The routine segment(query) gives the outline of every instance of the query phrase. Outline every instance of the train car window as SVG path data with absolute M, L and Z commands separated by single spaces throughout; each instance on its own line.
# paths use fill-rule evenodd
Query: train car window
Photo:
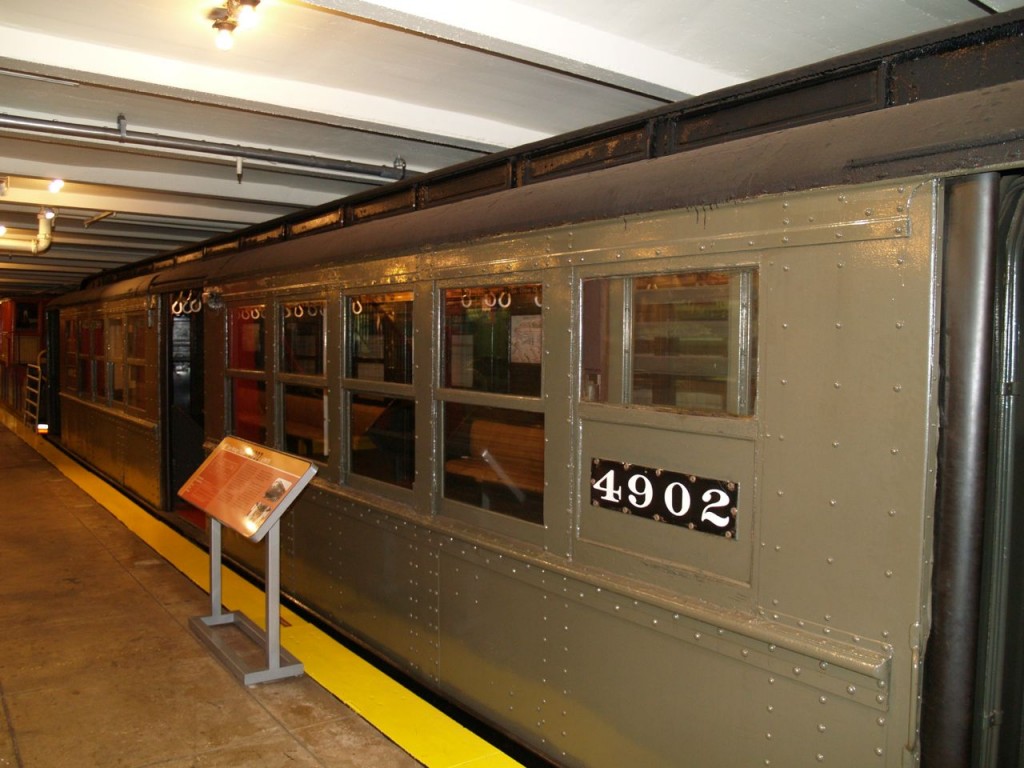
M 257 306 L 234 307 L 230 312 L 229 333 L 229 367 L 241 370 L 264 371 L 264 339 L 265 307 Z
M 78 393 L 83 396 L 91 398 L 93 390 L 93 366 L 91 356 L 90 321 L 84 320 L 79 323 L 78 360 Z
M 354 474 L 406 488 L 413 487 L 415 460 L 415 402 L 410 398 L 364 393 L 352 393 L 348 402 L 349 426 L 350 468 Z
M 541 354 L 543 338 L 542 311 L 542 285 L 534 284 L 479 286 L 452 288 L 444 291 L 444 334 L 443 379 L 445 387 L 495 393 L 539 397 L 541 393 Z
M 82 397 L 92 400 L 98 399 L 107 400 L 105 363 L 106 355 L 104 345 L 104 321 L 100 319 L 87 319 L 81 321 L 79 327 L 78 366 L 78 392 Z
M 267 390 L 265 381 L 241 378 L 231 378 L 232 434 L 246 440 L 265 444 L 267 437 L 266 419 L 267 401 Z
M 111 400 L 116 403 L 123 403 L 125 391 L 125 341 L 123 321 L 120 317 L 113 317 L 108 319 L 107 326 L 107 366 L 111 388 Z
M 146 329 L 147 323 L 145 313 L 129 313 L 126 317 L 126 354 L 129 359 L 135 359 L 143 363 L 146 357 Z
M 146 385 L 146 370 L 144 366 L 138 365 L 127 365 L 126 380 L 125 403 L 126 407 L 133 408 L 140 410 L 145 410 L 146 403 L 145 399 Z
M 323 463 L 327 462 L 329 453 L 327 392 L 325 374 L 325 355 L 326 303 L 323 299 L 290 299 L 278 304 L 277 311 L 279 333 L 278 362 L 274 374 L 283 396 L 279 402 L 277 415 L 281 424 L 281 443 L 286 451 Z M 251 362 L 243 351 L 240 361 L 244 364 L 258 364 L 262 356 L 258 352 Z M 249 323 L 261 319 L 252 315 L 259 309 L 249 307 Z
M 281 317 L 280 371 L 293 374 L 319 376 L 324 376 L 325 354 L 324 332 L 325 328 L 325 303 L 321 301 L 301 301 L 284 303 L 281 308 Z
M 63 344 L 62 373 L 63 377 L 62 386 L 63 391 L 77 394 L 79 390 L 78 345 L 78 320 L 70 318 L 62 319 L 63 327 Z
M 128 313 L 125 319 L 125 351 L 126 357 L 124 402 L 126 407 L 140 410 L 144 410 L 146 406 L 146 335 L 147 323 L 145 313 Z
M 265 336 L 267 311 L 265 306 L 257 304 L 231 307 L 228 314 L 228 387 L 230 395 L 230 417 L 229 426 L 231 434 L 253 442 L 268 444 L 268 427 L 267 423 L 268 395 L 265 366 L 266 362 L 265 349 L 267 342 Z
M 753 270 L 698 271 L 619 278 L 600 278 L 583 282 L 583 322 L 581 398 L 586 401 L 648 406 L 711 415 L 746 416 L 754 413 L 757 345 L 756 333 L 757 275 Z
M 415 408 L 413 396 L 413 291 L 389 291 L 348 296 L 346 300 L 346 350 L 345 359 L 348 466 L 350 474 L 404 488 L 412 488 L 415 476 Z
M 105 401 L 109 401 L 106 359 L 105 336 L 105 321 L 101 319 L 93 321 L 91 329 L 91 350 L 95 380 L 94 399 Z
M 327 404 L 324 388 L 298 385 L 284 385 L 283 422 L 285 451 L 323 463 L 327 461 L 328 449 L 327 420 L 325 416 Z
M 444 409 L 444 494 L 446 498 L 537 524 L 543 524 L 544 458 L 544 415 L 539 413 L 447 402 Z
M 412 321 L 413 293 L 408 291 L 351 296 L 348 300 L 348 338 L 347 375 L 352 378 L 370 381 L 381 381 L 408 384 L 412 384 Z

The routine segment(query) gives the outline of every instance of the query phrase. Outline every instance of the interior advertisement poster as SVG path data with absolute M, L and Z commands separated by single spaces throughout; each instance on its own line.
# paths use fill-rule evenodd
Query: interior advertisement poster
M 217 447 L 179 491 L 181 498 L 253 541 L 260 541 L 316 473 L 316 466 L 308 461 L 233 437 L 225 437 Z

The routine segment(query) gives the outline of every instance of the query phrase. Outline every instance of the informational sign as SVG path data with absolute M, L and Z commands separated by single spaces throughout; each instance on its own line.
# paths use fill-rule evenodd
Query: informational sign
M 316 466 L 309 461 L 234 437 L 225 437 L 217 447 L 179 491 L 181 498 L 253 541 L 261 540 L 316 473 Z
M 739 487 L 736 483 L 617 461 L 596 458 L 591 461 L 591 505 L 733 539 L 736 535 L 736 529 Z

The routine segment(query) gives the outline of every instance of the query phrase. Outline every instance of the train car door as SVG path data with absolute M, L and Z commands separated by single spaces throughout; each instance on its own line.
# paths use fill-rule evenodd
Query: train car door
M 172 295 L 166 304 L 165 321 L 167 329 L 165 369 L 168 373 L 164 389 L 166 421 L 167 496 L 165 508 L 199 527 L 204 526 L 204 515 L 190 508 L 176 493 L 204 459 L 204 396 L 203 319 L 204 309 L 198 289 Z

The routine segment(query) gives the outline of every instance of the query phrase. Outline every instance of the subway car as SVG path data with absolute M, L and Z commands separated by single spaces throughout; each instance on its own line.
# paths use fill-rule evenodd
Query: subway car
M 1024 227 L 1024 14 L 1014 12 L 849 56 L 412 178 L 97 277 L 49 304 L 51 438 L 200 543 L 204 521 L 175 495 L 205 454 L 230 434 L 316 461 L 319 474 L 283 519 L 281 578 L 288 600 L 393 667 L 554 763 L 570 766 L 1019 766 L 1022 759 L 1024 509 L 1020 501 L 1021 261 Z M 233 537 L 224 545 L 235 565 L 258 578 L 264 561 L 257 546 Z

